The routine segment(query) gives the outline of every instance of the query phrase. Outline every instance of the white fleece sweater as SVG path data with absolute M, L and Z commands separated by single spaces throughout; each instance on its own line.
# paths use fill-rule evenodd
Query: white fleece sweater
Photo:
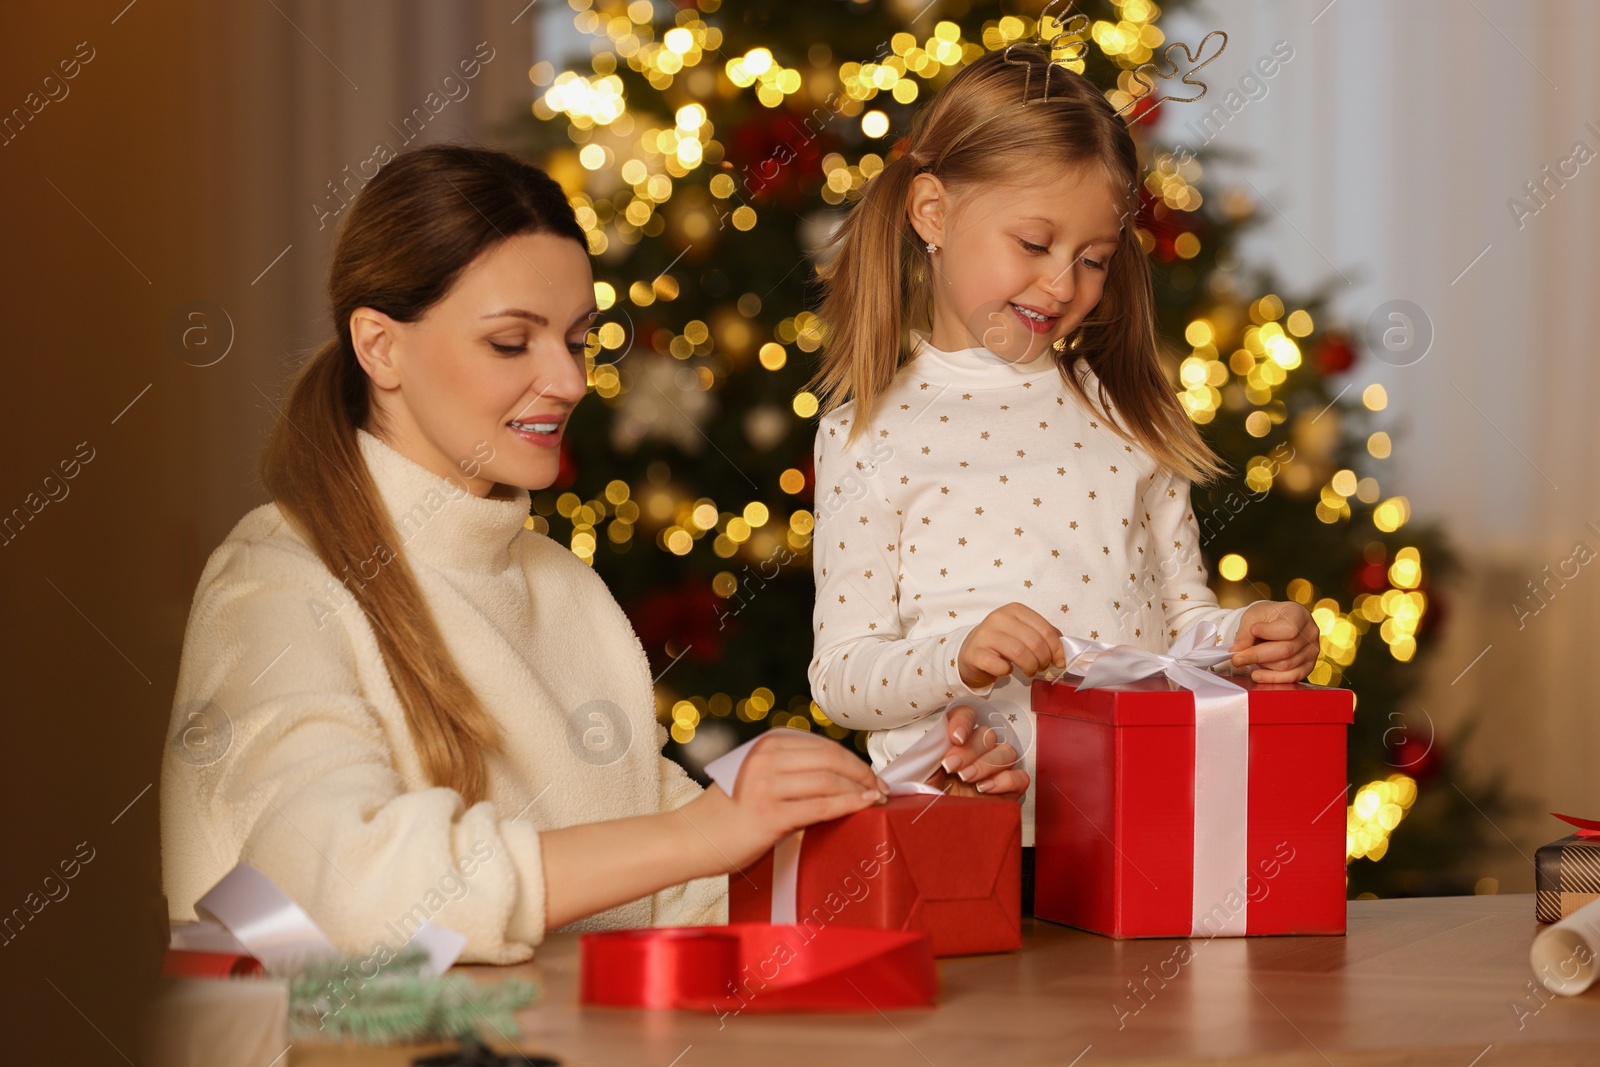
M 545 829 L 676 809 L 701 791 L 679 766 L 662 756 L 649 664 L 630 624 L 602 580 L 567 548 L 526 528 L 528 493 L 506 500 L 478 498 L 412 462 L 369 433 L 358 430 L 359 444 L 423 593 L 457 666 L 501 729 L 504 752 L 489 759 L 487 799 L 467 809 L 456 791 L 429 786 L 368 619 L 273 503 L 252 510 L 210 557 L 199 582 L 185 637 L 161 792 L 163 879 L 172 919 L 193 919 L 195 901 L 239 860 L 255 865 L 301 905 L 341 951 L 365 954 L 383 940 L 393 949 L 424 918 L 467 936 L 462 962 L 512 963 L 527 959 L 545 934 L 545 885 L 539 834 Z M 585 929 L 726 922 L 726 877 L 717 876 L 673 887 L 571 925 Z
M 814 697 L 832 721 L 871 732 L 867 747 L 877 769 L 901 753 L 930 727 L 933 716 L 959 697 L 983 696 L 1008 715 L 1029 716 L 1030 680 L 1016 672 L 983 689 L 971 690 L 960 679 L 956 658 L 967 636 L 990 612 L 1012 601 L 1023 603 L 1068 634 L 1165 653 L 1173 637 L 1202 620 L 1213 621 L 1230 644 L 1244 609 L 1222 610 L 1208 585 L 1187 480 L 1162 471 L 1147 453 L 1112 431 L 1103 413 L 1086 407 L 1065 384 L 1049 353 L 1025 364 L 1010 364 L 979 347 L 949 353 L 932 346 L 925 331 L 917 330 L 915 353 L 880 400 L 872 425 L 847 449 L 855 404 L 847 403 L 820 419 L 815 445 L 816 485 L 814 652 L 809 674 Z M 1035 753 L 1024 759 L 1034 783 L 1023 804 L 1023 845 L 1032 844 Z M 1083 367 L 1088 394 L 1097 396 L 1097 379 Z

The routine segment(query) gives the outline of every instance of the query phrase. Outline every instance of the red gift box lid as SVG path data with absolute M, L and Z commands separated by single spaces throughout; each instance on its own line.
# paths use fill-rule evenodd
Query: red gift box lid
M 1032 687 L 1031 706 L 1034 713 L 1118 726 L 1194 725 L 1194 694 L 1161 675 L 1105 688 L 1077 690 L 1078 678 L 1067 676 L 1055 682 L 1036 680 Z M 1251 724 L 1353 723 L 1354 694 L 1350 690 L 1300 683 L 1256 683 L 1244 672 L 1234 675 L 1219 672 L 1218 676 L 1247 690 L 1249 717 Z

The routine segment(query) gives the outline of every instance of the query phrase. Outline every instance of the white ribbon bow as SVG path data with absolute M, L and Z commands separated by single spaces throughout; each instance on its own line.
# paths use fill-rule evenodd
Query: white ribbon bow
M 973 707 L 979 729 L 986 723 L 997 733 L 996 745 L 1011 744 L 1020 762 L 1027 749 L 1016 723 L 984 699 L 973 697 L 952 701 L 915 743 L 884 766 L 878 776 L 887 785 L 891 796 L 928 794 L 941 796 L 942 790 L 927 784 L 926 780 L 940 765 L 949 746 L 946 722 L 949 712 L 959 706 Z M 804 830 L 799 830 L 778 842 L 774 850 L 771 922 L 775 924 L 794 924 L 797 920 L 798 863 Z M 733 797 L 741 766 L 753 747 L 764 739 L 764 735 L 738 747 L 706 764 L 704 770 L 728 796 Z
M 1066 673 L 1082 674 L 1078 689 L 1103 688 L 1161 675 L 1195 694 L 1195 740 L 1192 935 L 1197 936 L 1243 936 L 1247 931 L 1247 906 L 1235 909 L 1223 905 L 1230 894 L 1241 898 L 1248 873 L 1248 693 L 1238 685 L 1216 675 L 1208 669 L 1231 659 L 1232 652 L 1218 644 L 1219 631 L 1215 624 L 1205 620 L 1188 629 L 1174 641 L 1167 654 L 1069 636 L 1061 638 L 1067 660 Z M 1218 912 L 1224 916 L 1218 929 Z

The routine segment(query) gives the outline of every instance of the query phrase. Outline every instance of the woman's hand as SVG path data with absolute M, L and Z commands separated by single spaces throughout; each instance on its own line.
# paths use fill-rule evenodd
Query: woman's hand
M 1030 783 L 1030 777 L 1020 765 L 1019 755 L 1010 743 L 999 743 L 997 733 L 992 727 L 978 727 L 976 710 L 963 704 L 952 709 L 946 717 L 946 727 L 951 746 L 940 766 L 926 781 L 950 795 L 969 796 L 990 796 L 1021 800 Z
M 780 728 L 770 731 L 745 757 L 731 798 L 715 783 L 682 810 L 702 836 L 716 848 L 727 874 L 748 866 L 790 833 L 813 824 L 850 814 L 886 800 L 889 789 L 864 761 L 836 742 L 799 731 Z
M 962 682 L 971 689 L 980 689 L 1009 674 L 1015 666 L 1031 677 L 1051 666 L 1065 667 L 1065 654 L 1061 642 L 1062 632 L 1036 611 L 1020 603 L 1012 602 L 992 611 L 968 633 L 958 654 L 958 667 Z
M 1237 637 L 1230 649 L 1233 654 L 1231 662 L 1234 667 L 1257 665 L 1250 673 L 1252 681 L 1267 683 L 1297 682 L 1306 677 L 1315 663 L 1320 650 L 1320 632 L 1310 613 L 1303 605 L 1293 602 L 1258 601 L 1246 609 L 1241 617 Z

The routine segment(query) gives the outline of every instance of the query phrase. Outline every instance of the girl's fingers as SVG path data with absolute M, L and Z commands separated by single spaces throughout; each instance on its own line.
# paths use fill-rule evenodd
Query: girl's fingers
M 798 829 L 817 823 L 839 818 L 860 811 L 877 803 L 876 794 L 869 798 L 863 792 L 843 793 L 794 802 L 790 814 L 791 825 Z
M 1031 783 L 1029 777 L 1025 771 L 1018 769 L 1009 769 L 977 782 L 975 788 L 981 794 L 987 796 L 1012 797 L 1020 798 L 1024 794 Z
M 977 723 L 977 714 L 975 709 L 966 705 L 960 705 L 949 712 L 946 719 L 948 737 L 952 746 L 963 746 L 967 739 L 972 736 Z
M 1015 749 L 1008 742 L 994 747 L 974 762 L 962 768 L 957 775 L 964 782 L 973 783 L 1000 775 L 1012 767 L 1019 761 Z

